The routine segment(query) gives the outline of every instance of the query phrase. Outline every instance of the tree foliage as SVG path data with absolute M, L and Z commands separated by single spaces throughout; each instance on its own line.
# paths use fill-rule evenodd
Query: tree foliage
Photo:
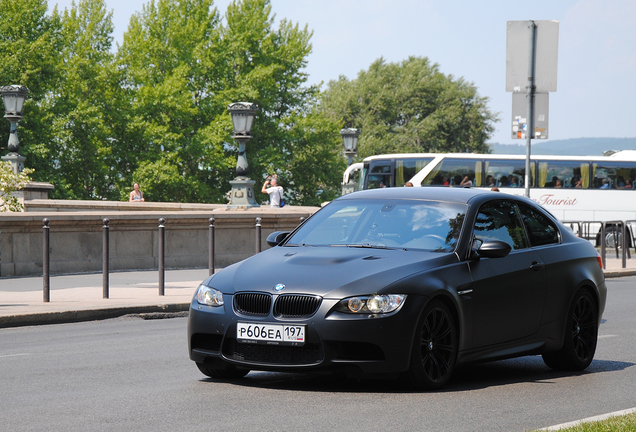
M 306 195 L 305 190 L 322 188 L 337 189 L 337 177 L 330 175 L 304 179 L 298 184 L 293 162 L 299 156 L 290 151 L 289 143 L 297 124 L 307 122 L 309 118 L 304 107 L 314 99 L 319 89 L 303 86 L 307 77 L 302 71 L 311 48 L 309 32 L 284 20 L 275 28 L 268 0 L 249 0 L 233 2 L 228 7 L 223 23 L 211 0 L 151 0 L 142 11 L 133 17 L 118 54 L 118 69 L 122 71 L 123 86 L 132 102 L 126 111 L 127 123 L 117 143 L 144 158 L 129 158 L 119 168 L 125 176 L 139 182 L 149 199 L 167 201 L 223 201 L 234 173 L 238 149 L 232 138 L 231 120 L 226 108 L 232 102 L 249 100 L 260 107 L 247 148 L 250 177 L 258 179 L 273 170 L 278 172 L 293 203 L 303 204 L 316 199 Z M 340 170 L 338 154 L 332 152 L 319 162 L 336 171 Z M 338 137 L 330 136 L 332 146 Z M 298 152 L 314 151 L 303 147 Z
M 25 118 L 19 122 L 18 132 L 21 142 L 20 154 L 27 156 L 26 165 L 37 170 L 34 179 L 51 173 L 51 157 L 44 145 L 51 138 L 51 114 L 43 107 L 43 103 L 50 98 L 59 76 L 57 66 L 61 44 L 60 25 L 59 15 L 55 9 L 50 17 L 46 15 L 47 7 L 47 0 L 0 0 L 0 8 L 2 15 L 0 22 L 0 85 L 20 84 L 27 87 L 30 91 L 24 106 Z M 10 126 L 9 122 L 2 120 L 0 124 L 0 151 L 5 152 Z
M 350 80 L 341 76 L 339 80 L 330 82 L 322 97 L 321 110 L 329 117 L 343 123 L 345 127 L 353 127 L 362 129 L 358 145 L 360 158 L 375 154 L 409 152 L 489 152 L 486 142 L 494 131 L 493 124 L 498 118 L 487 109 L 487 98 L 479 95 L 475 86 L 461 78 L 456 79 L 452 76 L 441 73 L 437 64 L 431 64 L 427 58 L 411 57 L 401 63 L 387 63 L 382 58 L 373 62 L 367 71 L 361 71 L 356 79 Z
M 131 19 L 121 46 L 112 47 L 113 20 L 104 0 L 79 0 L 67 9 L 46 14 L 47 0 L 0 0 L 0 84 L 22 84 L 30 89 L 19 130 L 26 167 L 34 168 L 33 180 L 53 182 L 52 198 L 83 199 L 126 199 L 134 181 L 139 183 L 147 200 L 187 202 L 225 202 L 234 173 L 238 151 L 227 106 L 238 101 L 255 102 L 259 108 L 247 149 L 250 177 L 260 183 L 265 176 L 277 173 L 290 205 L 315 205 L 340 195 L 340 176 L 346 167 L 338 132 L 341 127 L 361 127 L 360 156 L 399 151 L 484 151 L 496 119 L 472 84 L 443 74 L 425 58 L 411 58 L 397 65 L 378 60 L 354 80 L 331 81 L 323 95 L 318 86 L 309 86 L 304 70 L 310 53 L 312 32 L 285 19 L 275 22 L 270 0 L 234 0 L 222 14 L 210 0 L 150 0 Z M 9 122 L 0 122 L 0 136 L 8 136 Z
M 23 210 L 23 205 L 17 200 L 19 199 L 13 194 L 31 181 L 29 175 L 32 174 L 33 170 L 28 168 L 24 169 L 20 174 L 14 174 L 11 162 L 7 161 L 0 161 L 0 212 L 6 212 L 10 211 L 14 212 Z
M 259 106 L 252 139 L 246 147 L 251 177 L 259 181 L 267 174 L 278 172 L 291 204 L 308 204 L 335 197 L 344 163 L 335 148 L 339 147 L 338 123 L 310 112 L 320 89 L 306 85 L 305 62 L 311 50 L 311 31 L 283 19 L 276 27 L 269 0 L 236 0 L 229 5 L 223 17 L 210 0 L 150 0 L 130 21 L 121 46 L 112 49 L 112 20 L 103 0 L 81 0 L 66 10 L 46 15 L 46 0 L 0 0 L 7 17 L 20 17 L 20 23 L 0 20 L 0 82 L 23 84 L 31 89 L 20 131 L 27 166 L 36 167 L 35 179 L 53 183 L 56 187 L 51 197 L 78 199 L 126 199 L 133 182 L 139 182 L 148 200 L 162 201 L 223 202 L 235 169 L 238 147 L 232 139 L 232 123 L 226 108 L 231 102 L 250 101 Z M 18 14 L 23 7 L 28 14 Z
M 70 10 L 66 10 L 61 17 L 60 33 L 64 43 L 61 50 L 58 65 L 60 75 L 56 82 L 55 96 L 45 103 L 47 110 L 55 114 L 52 118 L 52 135 L 48 145 L 49 153 L 56 156 L 56 163 L 52 175 L 61 194 L 74 199 L 96 199 L 113 196 L 109 192 L 114 186 L 113 172 L 108 162 L 111 153 L 110 142 L 115 118 L 112 114 L 118 108 L 113 103 L 118 83 L 113 77 L 113 56 L 110 51 L 112 42 L 112 13 L 107 12 L 104 0 L 84 0 Z

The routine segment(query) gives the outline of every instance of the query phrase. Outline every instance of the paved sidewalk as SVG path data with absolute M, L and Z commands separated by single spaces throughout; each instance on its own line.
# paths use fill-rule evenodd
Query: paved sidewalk
M 103 299 L 103 277 L 102 273 L 55 276 L 50 277 L 50 303 L 43 302 L 43 277 L 0 278 L 0 328 L 20 326 L 82 321 L 111 318 L 133 313 L 170 312 L 186 311 L 196 288 L 209 274 L 208 269 L 195 269 L 193 270 L 168 270 L 165 274 L 165 291 L 163 296 L 159 296 L 158 283 L 158 271 L 112 272 L 109 277 L 109 299 Z
M 208 276 L 208 269 L 195 269 L 193 270 L 168 270 L 165 274 L 165 296 L 158 296 L 158 271 L 148 271 L 112 272 L 109 278 L 109 299 L 103 299 L 103 277 L 101 273 L 91 274 L 52 276 L 50 280 L 50 303 L 43 302 L 43 277 L 7 278 L 0 278 L 0 328 L 105 319 L 130 314 L 161 312 L 178 312 L 187 311 L 196 287 Z M 627 260 L 627 269 L 621 269 L 622 260 L 613 258 L 608 255 L 605 273 L 607 278 L 636 275 L 636 257 Z
M 636 256 L 632 255 L 632 259 L 626 259 L 626 268 L 622 268 L 622 258 L 615 258 L 615 254 L 606 253 L 606 269 L 604 270 L 606 278 L 636 275 Z

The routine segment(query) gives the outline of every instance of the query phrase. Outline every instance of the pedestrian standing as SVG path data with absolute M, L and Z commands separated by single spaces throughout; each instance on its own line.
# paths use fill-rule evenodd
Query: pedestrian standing
M 277 175 L 272 176 L 274 177 L 268 176 L 262 187 L 261 192 L 269 194 L 270 207 L 275 208 L 280 208 L 283 201 L 283 189 L 278 183 Z M 270 187 L 267 186 L 271 183 Z

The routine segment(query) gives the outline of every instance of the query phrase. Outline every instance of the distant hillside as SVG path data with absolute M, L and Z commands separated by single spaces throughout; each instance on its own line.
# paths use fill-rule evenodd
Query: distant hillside
M 611 150 L 636 150 L 636 138 L 577 138 L 565 140 L 532 140 L 531 154 L 552 155 L 602 155 L 604 151 Z M 525 154 L 526 150 L 525 145 L 525 140 L 519 140 L 521 145 L 513 144 L 503 144 L 493 143 L 489 144 L 494 154 Z

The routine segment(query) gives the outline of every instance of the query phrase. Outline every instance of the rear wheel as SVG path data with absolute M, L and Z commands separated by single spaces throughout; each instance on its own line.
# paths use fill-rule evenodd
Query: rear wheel
M 594 356 L 597 343 L 598 333 L 598 314 L 596 304 L 590 292 L 586 290 L 582 290 L 578 292 L 573 301 L 568 314 L 563 347 L 557 352 L 545 354 L 543 356 L 544 361 L 550 368 L 560 370 L 571 370 L 578 371 L 586 369 L 592 361 Z
M 220 379 L 235 379 L 242 378 L 250 372 L 248 369 L 239 369 L 232 365 L 228 365 L 226 364 L 220 365 L 216 363 L 205 363 L 197 362 L 196 364 L 200 371 L 205 375 L 211 378 Z
M 456 361 L 458 346 L 457 332 L 454 320 L 448 308 L 443 302 L 434 300 L 425 308 L 417 328 L 411 356 L 410 367 L 406 374 L 406 378 L 411 386 L 423 389 L 438 389 L 445 385 L 451 377 Z

